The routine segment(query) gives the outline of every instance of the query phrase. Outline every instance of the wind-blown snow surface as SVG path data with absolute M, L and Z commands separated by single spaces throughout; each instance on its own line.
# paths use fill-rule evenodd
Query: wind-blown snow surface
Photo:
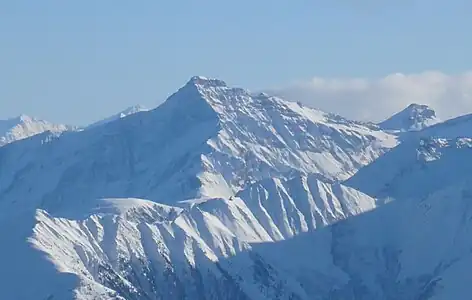
M 0 120 L 0 147 L 12 142 L 27 138 L 40 133 L 47 131 L 58 133 L 74 129 L 72 126 L 70 126 L 59 124 L 55 124 L 42 120 L 23 115 L 19 116 L 19 117 L 6 120 Z
M 58 137 L 45 134 L 2 147 L 0 153 L 0 211 L 42 208 L 47 210 L 85 199 L 92 199 L 116 197 L 134 197 L 170 204 L 180 200 L 203 197 L 229 197 L 249 183 L 272 177 L 284 177 L 294 172 L 319 173 L 330 179 L 345 179 L 397 143 L 396 138 L 373 127 L 348 120 L 262 94 L 255 96 L 242 89 L 228 87 L 222 81 L 195 77 L 157 109 L 132 115 L 125 118 L 86 130 L 65 134 Z
M 435 111 L 427 105 L 411 104 L 406 108 L 384 121 L 379 124 L 380 128 L 391 131 L 407 132 L 408 131 L 418 131 L 438 123 L 441 123 Z

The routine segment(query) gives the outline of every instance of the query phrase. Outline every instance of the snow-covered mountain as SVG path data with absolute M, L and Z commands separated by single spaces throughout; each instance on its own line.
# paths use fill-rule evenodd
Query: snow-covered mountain
M 91 128 L 108 123 L 114 121 L 115 121 L 133 114 L 150 110 L 145 107 L 141 105 L 137 105 L 129 107 L 128 108 L 118 113 L 104 119 L 91 124 L 85 128 Z
M 437 116 L 435 111 L 430 107 L 426 105 L 412 104 L 403 110 L 397 113 L 383 122 L 379 123 L 380 128 L 385 130 L 402 132 L 411 131 L 417 131 L 438 123 L 441 122 Z
M 0 120 L 0 147 L 12 142 L 30 137 L 31 136 L 47 131 L 58 133 L 69 130 L 73 130 L 74 127 L 66 125 L 59 124 L 55 124 L 42 120 L 24 115 L 15 118 L 4 120 Z
M 140 299 L 287 299 L 407 299 L 416 300 L 463 299 L 472 292 L 468 271 L 472 266 L 470 250 L 472 180 L 468 169 L 472 156 L 470 117 L 466 116 L 401 136 L 400 146 L 395 135 L 384 132 L 378 126 L 352 121 L 264 94 L 253 94 L 243 89 L 230 87 L 220 80 L 195 77 L 157 108 L 93 126 L 85 130 L 60 134 L 45 132 L 0 148 L 0 294 L 5 299 Z
M 155 110 L 131 115 L 118 121 L 58 137 L 45 134 L 0 149 L 0 168 L 7 171 L 0 173 L 0 207 L 4 212 L 10 204 L 21 209 L 42 207 L 50 209 L 83 199 L 126 197 L 147 199 L 163 203 L 172 204 L 180 200 L 203 197 L 229 197 L 249 183 L 272 177 L 285 177 L 294 172 L 318 173 L 332 180 L 345 179 L 395 145 L 397 141 L 395 137 L 381 131 L 377 127 L 347 120 L 335 115 L 328 114 L 263 94 L 254 96 L 244 89 L 228 87 L 223 81 L 194 77 L 183 87 Z M 14 202 L 10 199 L 28 199 L 27 203 Z

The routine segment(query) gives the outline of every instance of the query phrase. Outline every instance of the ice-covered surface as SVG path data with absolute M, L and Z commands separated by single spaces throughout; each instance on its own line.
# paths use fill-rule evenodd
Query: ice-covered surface
M 379 124 L 380 128 L 391 131 L 407 132 L 408 131 L 417 131 L 436 124 L 441 122 L 432 108 L 426 105 L 415 104 L 411 104 L 406 108 L 384 121 Z
M 24 115 L 15 118 L 4 120 L 0 120 L 0 147 L 12 142 L 24 139 L 35 135 L 41 133 L 48 131 L 58 133 L 66 131 L 76 129 L 72 126 L 65 125 L 59 124 L 55 124 L 42 120 Z

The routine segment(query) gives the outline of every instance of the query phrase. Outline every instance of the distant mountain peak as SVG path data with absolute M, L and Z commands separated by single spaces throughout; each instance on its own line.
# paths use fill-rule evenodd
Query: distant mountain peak
M 34 120 L 38 120 L 37 119 L 24 114 L 22 114 L 17 117 L 13 119 L 16 120 L 19 122 L 29 122 Z
M 129 115 L 132 114 L 137 113 L 143 111 L 147 111 L 148 109 L 142 105 L 138 105 L 140 104 L 132 106 L 131 106 L 119 113 L 120 117 L 124 117 Z
M 405 131 L 416 131 L 421 130 L 432 125 L 439 123 L 440 121 L 434 109 L 427 105 L 413 103 L 401 111 L 384 121 L 378 124 L 383 130 L 391 130 L 404 132 Z
M 15 141 L 27 138 L 32 136 L 46 131 L 57 132 L 61 132 L 76 129 L 72 126 L 69 126 L 61 124 L 55 124 L 47 121 L 21 114 L 19 116 L 5 120 L 0 120 L 0 147 Z
M 227 87 L 227 85 L 225 81 L 218 79 L 214 78 L 210 78 L 202 76 L 192 76 L 187 84 L 195 85 L 199 86 L 208 87 Z
M 134 114 L 145 111 L 146 111 L 150 110 L 148 109 L 142 105 L 136 105 L 129 107 L 126 109 L 109 117 L 102 120 L 96 122 L 88 126 L 87 128 L 91 128 L 111 122 L 128 116 Z

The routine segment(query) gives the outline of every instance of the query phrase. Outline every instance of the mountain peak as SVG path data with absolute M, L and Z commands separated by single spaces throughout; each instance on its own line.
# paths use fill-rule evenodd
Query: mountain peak
M 381 128 L 386 130 L 405 131 L 418 131 L 435 124 L 440 122 L 434 109 L 427 105 L 421 104 L 413 103 L 401 111 L 384 121 L 379 124 Z
M 109 117 L 96 122 L 89 125 L 87 128 L 92 128 L 101 125 L 124 118 L 130 115 L 149 110 L 145 107 L 141 105 L 136 105 L 129 107 L 126 109 Z
M 125 117 L 129 115 L 143 111 L 147 111 L 148 109 L 142 105 L 138 105 L 140 104 L 132 106 L 131 106 L 119 113 L 120 117 Z
M 12 142 L 32 136 L 46 131 L 57 132 L 61 132 L 76 129 L 73 127 L 61 124 L 54 124 L 50 122 L 22 114 L 19 116 L 5 120 L 0 120 L 0 147 Z
M 19 122 L 29 122 L 35 120 L 35 118 L 29 116 L 24 114 L 19 115 L 17 118 L 14 118 Z
M 227 87 L 227 83 L 222 80 L 217 79 L 213 78 L 210 78 L 202 76 L 194 76 L 192 77 L 191 77 L 187 84 L 188 86 L 188 84 L 206 87 Z

